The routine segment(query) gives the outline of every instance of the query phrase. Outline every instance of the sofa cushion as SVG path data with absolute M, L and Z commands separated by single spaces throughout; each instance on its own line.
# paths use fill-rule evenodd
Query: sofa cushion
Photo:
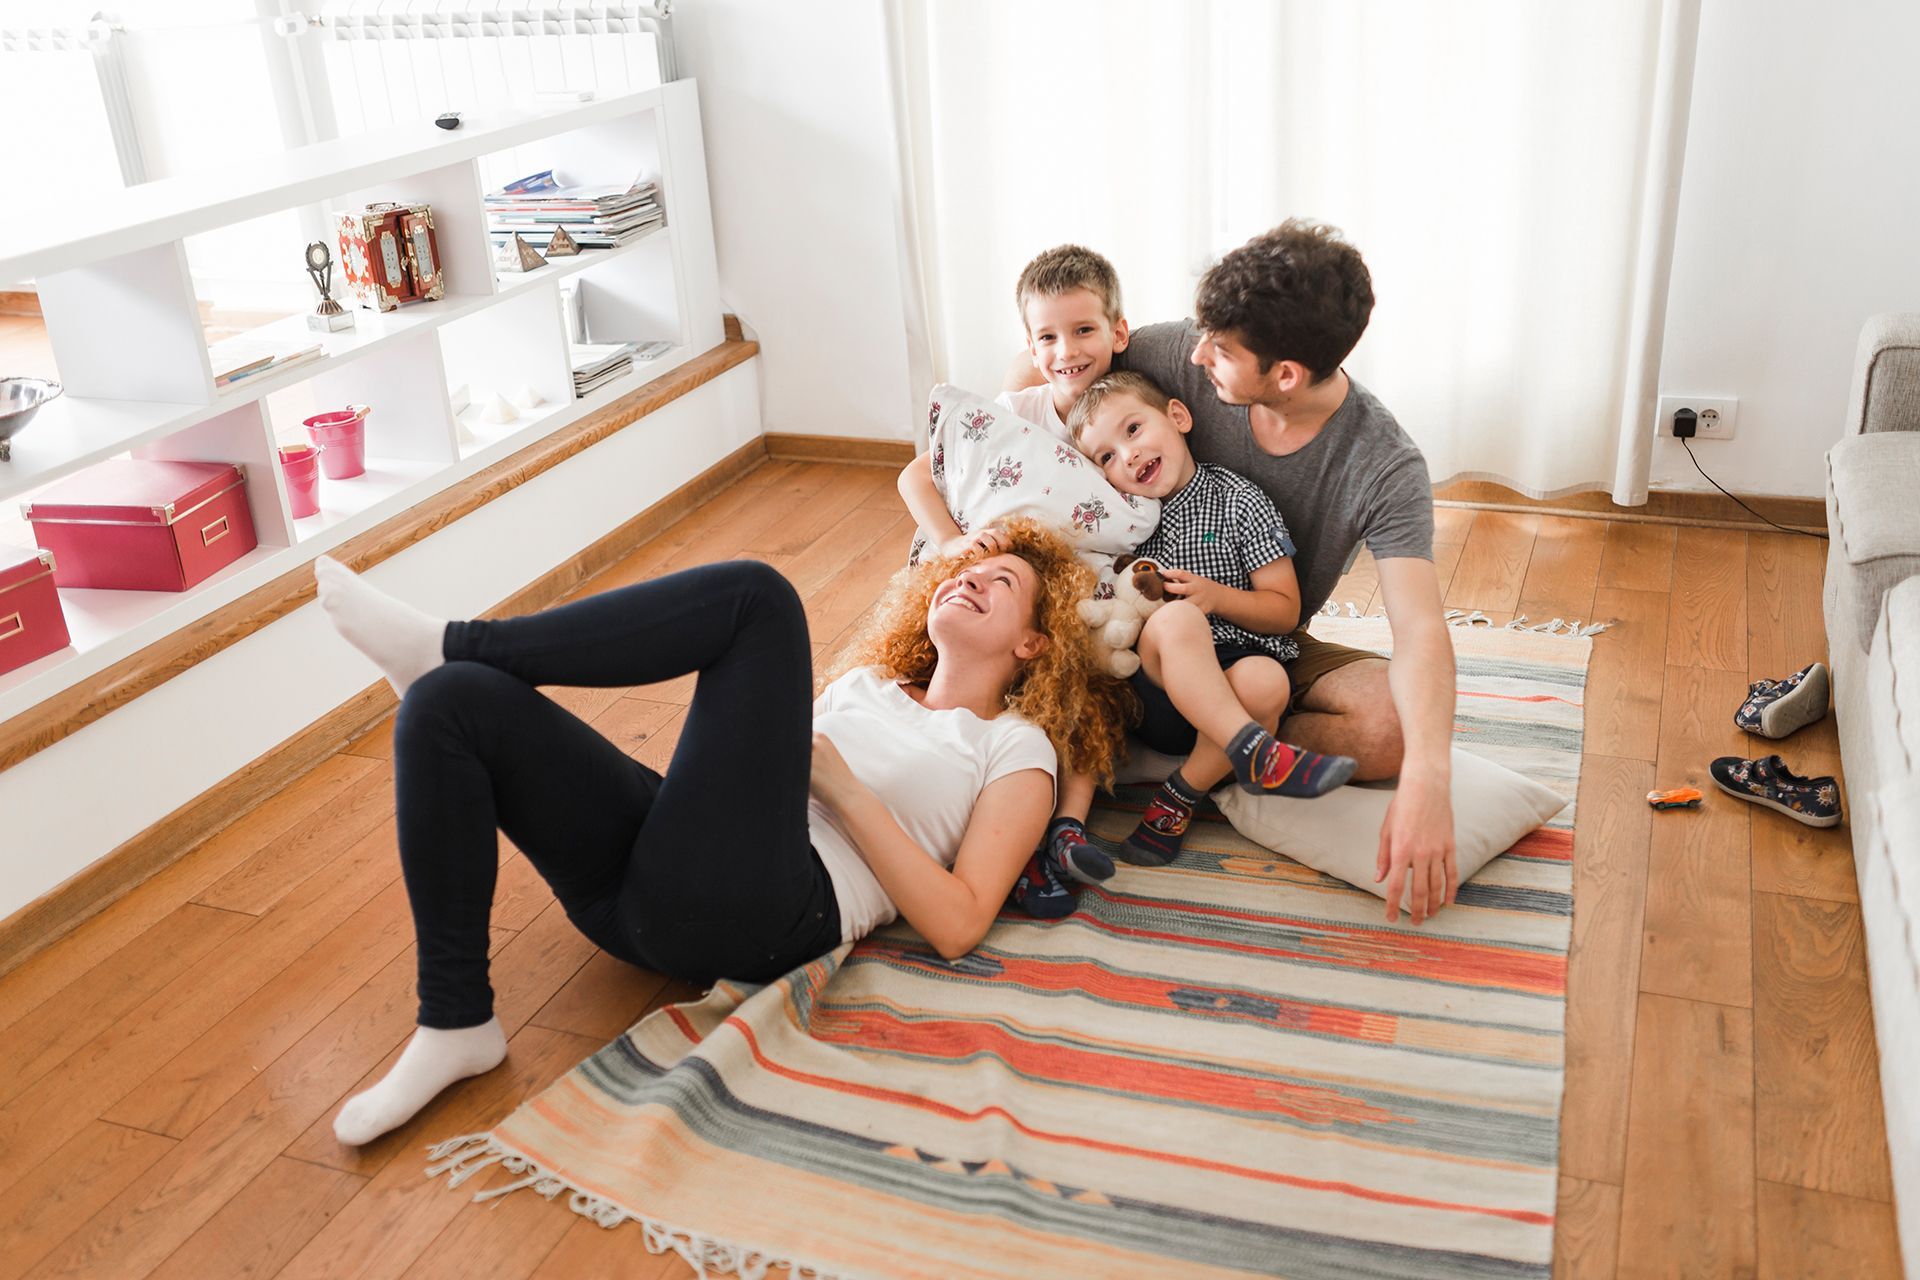
M 1914 495 L 1920 492 L 1920 432 L 1893 432 L 1849 437 L 1828 452 L 1830 532 L 1847 565 L 1839 581 L 1831 584 L 1830 607 L 1844 610 L 1861 648 L 1866 648 L 1875 629 L 1884 595 L 1896 585 L 1920 572 L 1920 520 L 1915 519 Z

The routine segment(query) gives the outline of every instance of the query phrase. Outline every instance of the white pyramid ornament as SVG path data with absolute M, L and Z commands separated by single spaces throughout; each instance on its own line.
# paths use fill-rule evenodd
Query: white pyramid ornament
M 518 420 L 519 413 L 511 402 L 503 395 L 496 392 L 488 400 L 481 414 L 481 420 L 491 425 L 507 424 Z
M 500 246 L 495 259 L 496 268 L 501 271 L 519 273 L 533 270 L 546 265 L 546 259 L 517 232 Z
M 543 398 L 531 384 L 522 384 L 511 397 L 512 403 L 519 408 L 525 410 L 532 410 L 542 406 L 545 402 Z

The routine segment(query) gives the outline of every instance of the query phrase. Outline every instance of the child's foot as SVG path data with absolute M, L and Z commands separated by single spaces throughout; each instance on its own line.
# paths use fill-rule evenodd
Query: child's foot
M 1200 797 L 1176 770 L 1153 796 L 1138 826 L 1116 852 L 1124 860 L 1135 865 L 1164 866 L 1178 859 Z
M 1815 662 L 1780 681 L 1760 680 L 1750 686 L 1748 698 L 1736 712 L 1734 718 L 1737 726 L 1748 732 L 1771 739 L 1783 738 L 1823 717 L 1827 713 L 1830 694 L 1830 677 L 1825 663 Z
M 506 1057 L 507 1045 L 503 1029 L 496 1017 L 478 1026 L 456 1029 L 417 1028 L 392 1070 L 376 1085 L 346 1102 L 334 1122 L 336 1139 L 348 1145 L 362 1145 L 406 1123 L 444 1089 L 458 1081 L 491 1070 Z
M 1069 817 L 1062 817 L 1052 820 L 1041 848 L 1042 855 L 1057 876 L 1088 884 L 1103 883 L 1115 874 L 1115 866 L 1107 852 L 1093 842 L 1080 821 Z
M 1030 915 L 1040 919 L 1059 919 L 1071 914 L 1077 906 L 1075 897 L 1062 878 L 1055 873 L 1043 853 L 1035 852 L 1016 882 L 1012 896 L 1018 905 Z
M 1274 794 L 1299 798 L 1315 798 L 1344 784 L 1353 776 L 1358 763 L 1349 757 L 1316 753 L 1280 741 L 1258 724 L 1250 721 L 1226 748 L 1237 784 L 1245 791 L 1255 795 Z
M 333 558 L 320 556 L 314 564 L 320 605 L 339 634 L 377 665 L 397 694 L 404 696 L 409 685 L 442 663 L 446 621 L 433 617 L 377 589 Z

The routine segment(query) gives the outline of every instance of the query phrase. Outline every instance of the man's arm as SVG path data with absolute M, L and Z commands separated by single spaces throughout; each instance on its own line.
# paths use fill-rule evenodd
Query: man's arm
M 1395 647 L 1387 678 L 1400 726 L 1404 752 L 1398 786 L 1381 831 L 1375 881 L 1386 880 L 1387 920 L 1395 920 L 1410 876 L 1413 920 L 1418 923 L 1455 898 L 1458 886 L 1451 801 L 1451 746 L 1456 688 L 1454 658 L 1433 563 L 1415 556 L 1378 560 L 1379 579 Z
M 1038 368 L 1034 365 L 1032 355 L 1023 348 L 1015 354 L 1009 365 L 1003 384 L 1002 391 L 1009 392 L 1018 391 L 1041 384 L 1045 380 Z

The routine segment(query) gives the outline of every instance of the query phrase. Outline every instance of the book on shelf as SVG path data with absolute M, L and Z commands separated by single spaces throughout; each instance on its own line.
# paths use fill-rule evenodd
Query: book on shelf
M 551 170 L 519 179 L 484 197 L 488 236 L 496 248 L 517 232 L 533 244 L 550 237 L 562 225 L 583 249 L 608 249 L 630 242 L 664 221 L 664 211 L 659 202 L 657 182 L 644 175 L 628 186 L 597 186 L 561 185 Z
M 243 335 L 211 344 L 208 350 L 216 387 L 221 388 L 321 355 L 321 343 L 296 340 L 268 339 Z

